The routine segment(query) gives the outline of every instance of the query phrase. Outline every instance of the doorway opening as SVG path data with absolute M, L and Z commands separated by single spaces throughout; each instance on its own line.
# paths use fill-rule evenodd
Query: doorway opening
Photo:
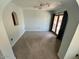
M 58 39 L 62 40 L 66 26 L 68 18 L 68 14 L 67 11 L 62 12 L 64 13 L 60 13 L 51 15 L 51 20 L 50 31 L 54 33 L 57 37 L 57 39 Z

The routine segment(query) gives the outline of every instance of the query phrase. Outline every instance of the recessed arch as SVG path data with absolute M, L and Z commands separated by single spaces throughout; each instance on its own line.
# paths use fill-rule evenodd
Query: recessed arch
M 18 25 L 19 24 L 18 19 L 16 12 L 13 11 L 12 14 L 12 18 L 14 26 Z

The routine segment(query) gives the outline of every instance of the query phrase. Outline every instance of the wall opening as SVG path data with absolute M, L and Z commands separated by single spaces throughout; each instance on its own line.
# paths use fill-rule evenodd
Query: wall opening
M 14 26 L 15 26 L 19 24 L 16 12 L 12 12 L 12 18 Z

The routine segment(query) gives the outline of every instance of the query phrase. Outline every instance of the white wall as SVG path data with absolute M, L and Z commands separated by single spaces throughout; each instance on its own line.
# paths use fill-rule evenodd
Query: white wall
M 79 22 L 79 8 L 75 0 L 73 0 L 71 1 L 66 3 L 61 6 L 60 10 L 64 9 L 62 10 L 66 9 L 68 12 L 68 21 L 66 29 L 64 35 L 60 49 L 58 54 L 60 58 L 61 59 L 66 59 L 64 58 L 68 49 L 74 34 L 77 26 Z M 59 10 L 58 8 L 57 12 Z
M 74 35 L 69 47 L 66 54 L 65 59 L 74 59 L 77 53 L 78 55 L 79 53 L 79 24 Z
M 45 11 L 33 10 L 24 10 L 23 13 L 24 11 L 24 16 L 25 30 L 28 31 L 48 31 L 49 30 L 50 18 L 50 14 L 49 13 Z
M 79 0 L 76 0 L 78 4 L 79 6 Z
M 11 3 L 9 4 L 5 7 L 5 8 L 3 12 L 3 22 L 5 26 L 9 39 L 10 42 L 12 46 L 16 43 L 17 40 L 21 37 L 24 32 L 24 22 L 22 10 L 18 7 L 12 3 Z M 19 24 L 20 25 L 14 26 L 11 13 L 14 12 L 12 11 L 16 12 L 18 18 Z M 11 41 L 11 39 L 12 38 L 15 40 Z
M 15 59 L 12 49 L 12 48 L 9 41 L 5 28 L 3 22 L 2 14 L 5 6 L 6 5 L 12 0 L 0 0 L 0 50 L 5 59 Z
M 0 49 L 0 59 L 5 59 L 5 58 L 2 53 Z
M 4 25 L 1 18 L 0 19 L 0 49 L 5 59 L 15 59 L 12 49 L 11 45 L 10 44 L 9 39 L 7 35 L 6 30 L 5 31 Z M 1 15 L 0 14 L 0 16 L 1 16 Z

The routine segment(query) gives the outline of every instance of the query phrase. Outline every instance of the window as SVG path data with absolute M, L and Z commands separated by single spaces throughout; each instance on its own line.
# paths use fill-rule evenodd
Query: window
M 68 12 L 66 11 L 63 12 L 59 12 L 52 14 L 51 13 L 51 17 L 50 28 L 49 30 L 54 33 L 57 37 L 57 39 L 63 40 L 62 39 L 64 35 L 65 29 L 67 24 L 68 18 Z
M 53 26 L 52 27 L 52 31 L 56 33 L 58 35 L 62 22 L 64 14 L 58 14 L 54 16 Z
M 59 15 L 59 17 L 57 27 L 56 34 L 58 34 L 62 23 L 63 17 L 63 15 Z
M 18 25 L 18 21 L 17 14 L 14 12 L 12 12 L 12 18 L 14 26 Z
M 58 18 L 57 14 L 54 18 L 53 26 L 52 27 L 52 31 L 56 32 L 56 27 Z

